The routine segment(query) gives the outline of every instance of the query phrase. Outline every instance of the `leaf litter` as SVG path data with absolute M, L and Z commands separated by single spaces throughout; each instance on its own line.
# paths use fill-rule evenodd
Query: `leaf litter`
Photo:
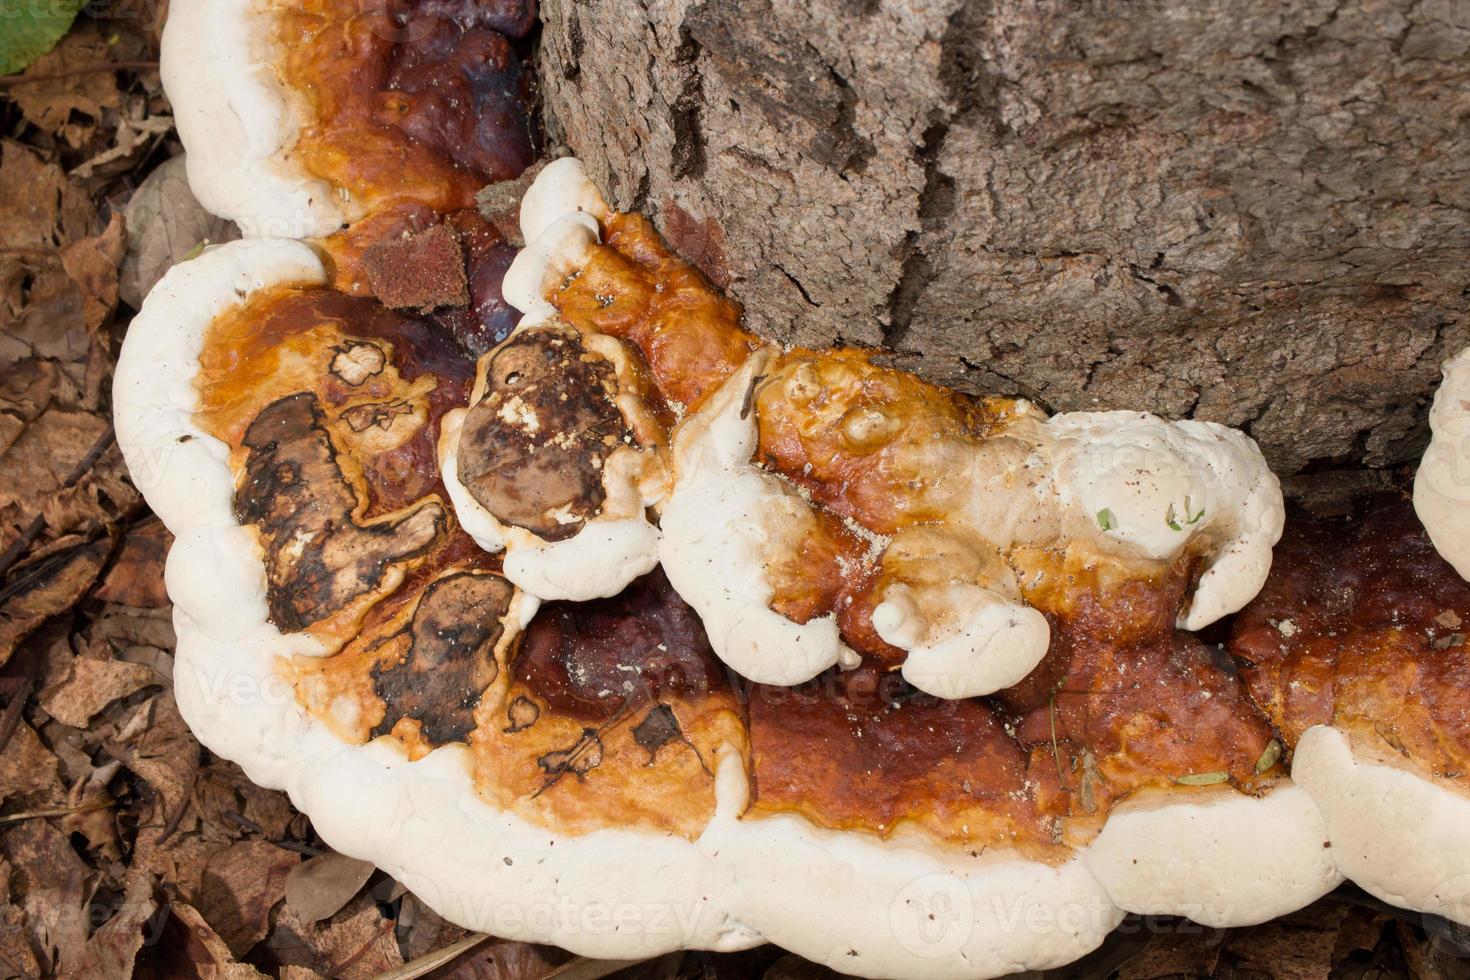
M 130 483 L 111 433 L 108 391 L 118 345 L 145 293 L 169 267 L 239 233 L 202 209 L 187 189 L 182 154 L 156 70 L 159 15 L 140 18 L 137 6 L 92 4 L 65 35 L 66 3 L 55 20 L 0 44 L 0 60 L 27 44 L 25 77 L 0 88 L 0 751 L 0 980 L 12 977 L 205 978 L 520 980 L 614 976 L 652 980 L 804 980 L 838 975 L 769 945 L 738 954 L 676 953 L 640 964 L 586 960 L 550 947 L 499 940 L 453 926 L 382 871 L 328 848 L 283 794 L 256 787 L 240 769 L 200 747 L 181 719 L 171 689 L 174 635 L 162 571 L 170 538 Z M 1470 980 L 1470 939 L 1450 923 L 1397 911 L 1347 886 L 1301 912 L 1253 928 L 1211 931 L 1183 920 L 1131 917 L 1097 952 L 1049 978 L 1275 977 L 1284 980 L 1379 977 Z

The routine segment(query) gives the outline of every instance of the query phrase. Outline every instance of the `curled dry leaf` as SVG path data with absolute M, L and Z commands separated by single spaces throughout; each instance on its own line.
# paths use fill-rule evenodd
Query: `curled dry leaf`
M 187 183 L 185 157 L 181 154 L 168 160 L 153 171 L 135 191 L 125 211 L 129 247 L 121 269 L 120 292 L 122 300 L 134 309 L 140 308 L 144 298 L 158 280 L 174 265 L 184 260 L 202 244 L 219 244 L 237 239 L 240 233 L 233 223 L 210 214 L 197 201 Z
M 55 803 L 65 797 L 65 790 L 60 779 L 58 758 L 43 743 L 32 728 L 23 720 L 18 720 L 9 740 L 0 750 L 0 804 L 10 802 L 21 808 L 32 808 L 38 805 Z
M 29 122 L 48 133 L 60 133 L 75 111 L 86 115 L 95 123 L 101 119 L 104 108 L 117 108 L 120 100 L 116 78 L 113 72 L 86 70 L 115 59 L 107 41 L 95 23 L 88 21 L 71 32 L 54 48 L 34 61 L 22 75 L 38 79 L 31 82 L 20 82 L 10 87 L 9 93 Z
M 275 928 L 267 941 L 271 953 L 281 965 L 307 968 L 323 976 L 331 976 L 345 980 L 368 980 L 402 965 L 403 959 L 393 932 L 393 921 L 384 917 L 372 896 L 363 891 L 330 919 L 317 923 L 306 922 L 284 903 L 276 917 Z
M 303 921 L 316 922 L 336 914 L 360 891 L 374 871 L 373 864 L 333 852 L 328 852 L 315 856 L 293 868 L 286 879 L 285 896 L 288 905 Z
M 140 843 L 145 837 L 155 843 L 170 829 L 175 829 L 187 803 L 198 772 L 200 749 L 179 714 L 172 692 L 158 694 L 135 709 L 134 718 L 143 712 L 141 725 L 124 724 L 118 735 L 104 741 L 104 749 L 132 772 L 147 782 L 158 798 L 153 814 L 139 833 Z M 172 819 L 174 828 L 168 826 Z
M 125 218 L 121 212 L 114 212 L 104 230 L 98 234 L 69 244 L 61 250 L 60 256 L 64 269 L 82 295 L 84 320 L 88 330 L 96 330 L 110 317 L 118 302 L 120 268 L 127 250 Z
M 239 963 L 226 944 L 193 906 L 181 901 L 174 901 L 168 908 L 169 917 L 163 942 L 159 944 L 160 974 L 167 976 L 194 976 L 207 980 L 264 980 L 266 976 L 248 964 Z
M 131 977 L 137 954 L 147 940 L 156 938 L 152 931 L 162 924 L 155 920 L 157 905 L 153 898 L 153 877 L 145 872 L 132 871 L 128 875 L 123 900 L 112 916 L 92 934 L 86 943 L 78 960 L 61 973 L 63 980 L 71 978 L 118 978 L 122 980 Z
M 0 833 L 0 846 L 13 869 L 8 879 L 14 892 L 12 901 L 24 910 L 29 943 L 41 961 L 42 973 L 63 973 L 80 963 L 91 926 L 91 903 L 98 876 L 78 856 L 63 833 L 43 819 L 33 819 L 11 825 Z
M 208 921 L 235 956 L 243 956 L 268 933 L 271 909 L 283 898 L 288 874 L 300 862 L 300 855 L 280 848 L 264 840 L 253 839 L 239 842 L 218 851 L 207 861 L 196 902 L 199 912 Z
M 0 666 L 10 658 L 19 641 L 50 617 L 68 609 L 81 598 L 92 584 L 112 549 L 111 539 L 99 539 L 31 562 L 13 569 L 0 594 Z

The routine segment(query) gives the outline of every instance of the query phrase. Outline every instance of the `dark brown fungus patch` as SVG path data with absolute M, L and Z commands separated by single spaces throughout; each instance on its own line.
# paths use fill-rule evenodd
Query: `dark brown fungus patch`
M 550 541 L 563 540 L 575 534 L 586 521 L 597 515 L 605 499 L 601 473 L 608 457 L 621 445 L 632 443 L 632 434 L 616 404 L 616 376 L 612 363 L 585 349 L 577 332 L 566 328 L 541 327 L 514 336 L 491 355 L 484 397 L 467 414 L 458 453 L 458 476 L 474 498 L 501 522 L 524 528 Z
M 239 522 L 256 526 L 264 553 L 271 621 L 284 631 L 297 632 L 345 608 L 351 602 L 378 589 L 390 567 L 423 554 L 444 532 L 446 516 L 441 505 L 431 501 L 400 517 L 360 527 L 352 518 L 359 501 L 339 465 L 315 394 L 300 392 L 268 404 L 246 430 L 243 443 L 248 450 L 245 477 L 236 492 L 235 507 Z
M 499 575 L 461 572 L 438 579 L 426 589 L 409 623 L 399 632 L 410 641 L 399 662 L 386 666 L 379 664 L 372 671 L 375 692 L 386 705 L 385 717 L 373 731 L 374 736 L 389 733 L 402 717 L 419 720 L 424 738 L 433 745 L 464 740 L 475 725 L 473 714 L 485 690 L 499 674 L 493 651 L 503 632 L 502 621 L 513 597 L 513 587 Z

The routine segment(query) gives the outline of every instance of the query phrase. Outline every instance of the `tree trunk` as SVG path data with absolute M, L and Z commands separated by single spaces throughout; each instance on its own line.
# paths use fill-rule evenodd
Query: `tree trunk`
M 552 125 L 621 207 L 648 211 L 673 244 L 745 304 L 750 325 L 771 337 L 802 344 L 854 343 L 887 347 L 894 363 L 960 389 L 1027 396 L 1052 410 L 1129 408 L 1222 421 L 1248 430 L 1280 472 L 1414 460 L 1426 440 L 1424 417 L 1442 359 L 1470 339 L 1470 7 L 1464 0 L 1138 0 L 640 0 L 543 0 L 542 83 Z

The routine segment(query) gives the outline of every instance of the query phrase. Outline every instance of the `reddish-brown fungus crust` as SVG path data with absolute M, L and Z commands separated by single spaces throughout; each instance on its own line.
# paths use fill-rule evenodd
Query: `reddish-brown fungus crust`
M 373 211 L 415 201 L 443 214 L 473 206 L 475 192 L 487 183 L 517 177 L 534 158 L 529 77 L 514 46 L 497 29 L 526 33 L 535 16 L 529 3 L 483 3 L 449 0 L 363 6 L 347 0 L 305 0 L 278 13 L 278 39 L 285 53 L 283 79 L 294 90 L 310 94 L 310 121 L 300 135 L 295 154 L 308 171 L 346 190 Z
M 255 527 L 260 537 L 267 574 L 267 596 L 272 622 L 286 632 L 300 631 L 347 607 L 350 602 L 380 589 L 391 566 L 424 554 L 444 533 L 447 518 L 443 507 L 432 501 L 397 519 L 361 526 L 353 519 L 359 500 L 340 467 L 315 394 L 298 392 L 265 406 L 246 431 L 241 444 L 247 449 L 244 477 L 236 493 L 236 514 L 241 523 Z
M 565 540 L 600 512 L 604 500 L 603 465 L 617 448 L 632 444 L 632 434 L 616 403 L 617 383 L 613 364 L 585 349 L 576 331 L 554 327 L 539 327 L 516 334 L 489 357 L 484 394 L 466 415 L 458 450 L 458 477 L 472 496 L 502 523 L 524 528 L 549 541 Z
M 1005 840 L 1029 847 L 1053 843 L 1055 827 L 1045 811 L 1055 804 L 1056 773 L 1043 767 L 1032 773 L 1029 755 L 1005 730 L 995 712 L 982 700 L 944 701 L 913 691 L 897 675 L 866 666 L 850 672 L 833 671 L 795 689 L 753 685 L 748 700 L 757 811 L 800 813 L 822 826 L 865 830 L 886 836 L 906 821 L 948 837 L 972 840 L 976 847 Z
M 697 615 L 672 589 L 660 568 L 635 581 L 618 596 L 584 603 L 552 602 L 543 606 L 523 637 L 512 670 L 513 677 L 553 711 L 593 722 L 606 720 L 635 705 L 651 705 L 662 696 L 694 701 L 716 692 L 733 692 L 733 677 L 713 653 Z
M 422 738 L 432 746 L 466 739 L 475 726 L 474 711 L 484 692 L 499 674 L 494 652 L 503 632 L 501 621 L 509 609 L 515 589 L 500 575 L 454 572 L 435 580 L 425 589 L 409 622 L 400 633 L 384 637 L 374 647 L 400 646 L 392 663 L 376 663 L 371 670 L 375 694 L 385 703 L 385 715 L 372 734 L 376 736 L 388 733 L 403 717 L 419 721 Z
M 446 3 L 419 4 L 418 15 L 406 30 L 410 36 L 396 48 L 378 105 L 377 119 L 460 167 L 483 177 L 485 183 L 515 178 L 534 158 L 529 122 L 532 98 L 520 58 L 506 37 L 481 24 L 480 4 L 468 2 Z M 427 25 L 420 33 L 414 24 Z
M 1292 746 L 1312 724 L 1335 724 L 1412 759 L 1418 765 L 1441 776 L 1463 778 L 1470 773 L 1470 714 L 1466 713 L 1464 691 L 1470 688 L 1470 586 L 1436 552 L 1406 497 L 1388 494 L 1364 505 L 1349 519 L 1318 519 L 1294 513 L 1276 553 L 1270 577 L 1258 597 L 1236 617 L 1229 646 L 1255 696 Z
M 1026 746 L 1050 748 L 1056 742 L 1070 743 L 1079 757 L 1090 752 L 1101 781 L 1087 787 L 1092 803 L 1100 805 L 1145 787 L 1167 785 L 1189 775 L 1225 773 L 1238 789 L 1253 790 L 1259 781 L 1256 766 L 1275 732 L 1250 698 L 1227 655 L 1174 627 L 1194 569 L 1183 559 L 1147 578 L 1124 577 L 1095 555 L 1030 552 L 1018 556 L 1023 581 L 1043 583 L 1027 591 L 1027 600 L 1048 615 L 1053 639 L 1044 661 L 1019 684 L 995 696 L 1015 716 L 1018 735 Z M 1081 792 L 1083 769 L 1080 765 L 1068 789 Z

